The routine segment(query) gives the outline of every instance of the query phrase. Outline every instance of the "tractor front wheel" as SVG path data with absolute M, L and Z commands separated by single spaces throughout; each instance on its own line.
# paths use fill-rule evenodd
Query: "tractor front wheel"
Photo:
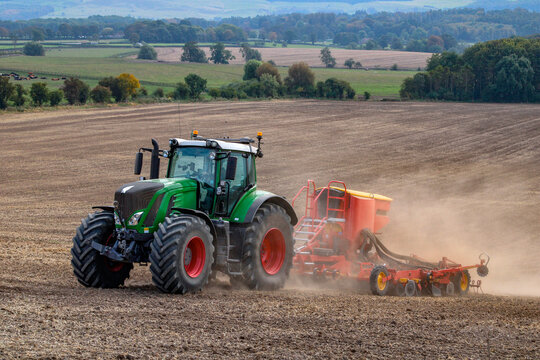
M 72 266 L 77 280 L 83 285 L 88 287 L 105 288 L 116 288 L 123 284 L 129 276 L 130 271 L 134 266 L 130 263 L 126 263 L 113 261 L 104 256 L 100 255 L 98 251 L 92 248 L 91 244 L 94 240 L 100 244 L 110 246 L 114 245 L 114 217 L 113 213 L 107 212 L 96 212 L 83 219 L 73 240 L 73 246 L 71 251 L 72 257 Z
M 151 252 L 150 256 L 152 279 L 154 283 L 161 291 L 169 293 L 179 293 L 183 294 L 189 291 L 193 292 L 202 289 L 208 282 L 212 269 L 214 249 L 212 236 L 209 227 L 202 219 L 195 216 L 184 215 L 168 217 L 159 225 L 159 229 L 154 234 L 154 239 L 151 245 Z
M 252 223 L 246 231 L 246 236 L 243 247 L 242 266 L 242 281 L 249 289 L 270 290 L 275 290 L 283 287 L 291 269 L 294 252 L 294 243 L 290 218 L 282 207 L 271 204 L 264 204 L 258 210 Z

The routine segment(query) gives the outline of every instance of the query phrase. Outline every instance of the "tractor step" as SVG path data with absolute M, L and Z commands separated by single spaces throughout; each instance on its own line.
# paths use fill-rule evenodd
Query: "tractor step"
M 296 231 L 296 234 L 306 234 L 310 235 L 315 234 L 315 232 L 307 231 Z
M 325 256 L 331 256 L 335 254 L 335 252 L 333 249 L 321 248 L 315 248 L 313 249 L 313 253 L 314 255 Z
M 343 218 L 328 218 L 327 220 L 328 222 L 339 223 L 345 223 L 346 220 Z

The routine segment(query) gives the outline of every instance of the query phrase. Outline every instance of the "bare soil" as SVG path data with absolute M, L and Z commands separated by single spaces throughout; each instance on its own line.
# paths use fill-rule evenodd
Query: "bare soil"
M 418 67 L 425 68 L 427 59 L 433 54 L 429 53 L 398 51 L 364 50 L 331 49 L 332 56 L 336 58 L 336 67 L 343 68 L 345 60 L 352 58 L 356 61 L 360 61 L 363 66 L 368 69 L 379 68 L 387 69 L 397 63 L 399 69 L 403 69 L 416 70 Z M 256 48 L 261 54 L 263 61 L 273 60 L 279 66 L 288 66 L 301 61 L 308 63 L 311 67 L 325 67 L 320 58 L 320 49 L 314 48 L 286 48 L 278 47 L 276 48 Z M 179 62 L 183 51 L 181 47 L 156 47 L 159 60 L 171 62 Z M 233 64 L 244 64 L 245 62 L 238 47 L 228 48 L 236 58 L 229 63 Z M 209 59 L 211 55 L 209 47 L 201 47 L 206 53 Z
M 540 106 L 532 105 L 302 101 L 264 101 L 156 105 L 0 115 L 1 165 L 0 198 L 0 358 L 102 358 L 107 359 L 150 358 L 371 358 L 486 359 L 489 351 L 493 358 L 539 359 L 540 355 L 540 266 L 538 261 L 540 221 Z M 265 292 L 231 289 L 225 276 L 201 292 L 180 297 L 161 293 L 153 287 L 148 268 L 136 266 L 125 288 L 114 290 L 88 289 L 79 285 L 72 274 L 69 250 L 76 227 L 94 205 L 111 204 L 115 188 L 136 178 L 132 174 L 134 153 L 154 136 L 164 147 L 170 137 L 186 136 L 195 128 L 205 136 L 253 136 L 258 131 L 264 132 L 264 158 L 258 160 L 258 186 L 291 198 L 309 177 L 321 184 L 335 178 L 346 181 L 350 188 L 380 193 L 394 198 L 390 224 L 384 229 L 383 240 L 391 249 L 435 259 L 445 255 L 466 264 L 475 263 L 481 250 L 491 254 L 490 273 L 483 281 L 483 293 L 460 298 L 418 298 L 376 297 L 360 291 L 353 285 L 305 287 L 292 280 L 283 291 Z

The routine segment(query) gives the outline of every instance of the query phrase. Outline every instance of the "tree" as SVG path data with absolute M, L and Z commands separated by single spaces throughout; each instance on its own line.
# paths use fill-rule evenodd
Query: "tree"
M 261 55 L 259 51 L 255 49 L 252 49 L 247 43 L 243 43 L 241 48 L 240 49 L 242 56 L 246 62 L 247 62 L 251 60 L 256 60 L 261 61 L 262 59 Z
M 35 28 L 33 29 L 32 30 L 32 40 L 36 42 L 41 41 L 43 41 L 45 37 L 43 31 L 40 29 Z
M 277 33 L 275 32 L 271 32 L 268 34 L 268 38 L 271 42 L 275 42 L 277 39 Z
M 248 80 L 253 79 L 258 77 L 256 73 L 257 69 L 261 66 L 262 62 L 258 60 L 252 59 L 247 62 L 244 66 L 244 71 L 243 80 Z
M 403 45 L 401 41 L 398 37 L 394 37 L 392 40 L 390 45 L 393 50 L 401 50 L 403 47 Z
M 187 99 L 190 95 L 190 90 L 189 86 L 185 83 L 183 82 L 179 82 L 176 87 L 173 93 L 173 98 L 176 100 L 183 100 Z
M 138 88 L 140 88 L 140 83 L 138 79 L 132 74 L 127 73 L 123 73 L 118 76 L 118 79 L 125 79 L 127 82 L 127 94 L 130 96 L 134 96 L 136 93 Z
M 442 34 L 441 37 L 444 43 L 444 48 L 447 50 L 454 48 L 458 45 L 458 42 L 457 41 L 452 35 L 448 34 Z
M 347 68 L 352 69 L 352 68 L 355 64 L 355 62 L 353 58 L 351 58 L 347 59 L 344 63 L 344 67 L 345 65 Z
M 356 61 L 354 65 L 355 68 L 358 69 L 362 68 L 363 67 L 360 61 Z
M 30 95 L 35 105 L 40 106 L 44 103 L 47 102 L 49 93 L 48 92 L 47 84 L 42 82 L 38 82 L 36 83 L 32 83 L 30 91 Z
M 265 97 L 269 97 L 274 98 L 278 97 L 279 93 L 279 89 L 280 85 L 276 78 L 272 75 L 267 73 L 264 73 L 260 78 L 260 85 L 261 95 Z
M 164 92 L 162 88 L 156 88 L 154 92 L 153 93 L 153 97 L 158 98 L 163 98 L 164 96 Z
M 371 39 L 365 44 L 365 48 L 368 50 L 373 50 L 378 48 L 379 47 L 377 43 L 373 40 Z
M 100 86 L 102 85 L 98 85 L 90 92 L 90 96 L 95 103 L 109 103 L 111 100 L 112 93 L 110 89 L 108 87 Z
M 89 86 L 81 80 L 76 78 L 70 78 L 65 80 L 63 85 L 61 89 L 64 93 L 64 96 L 70 105 L 79 104 L 77 103 L 84 104 L 87 102 L 89 94 Z
M 24 55 L 31 56 L 43 56 L 45 55 L 45 51 L 42 45 L 36 42 L 28 42 L 23 46 L 23 51 Z
M 57 106 L 61 101 L 63 97 L 63 94 L 61 90 L 54 90 L 49 93 L 49 101 L 51 106 Z
M 282 81 L 280 76 L 279 71 L 273 64 L 269 62 L 265 62 L 260 65 L 256 70 L 256 76 L 259 80 L 264 74 L 268 74 L 275 77 L 276 81 L 280 84 L 282 84 Z
M 130 43 L 134 45 L 140 41 L 140 37 L 138 33 L 137 33 L 134 32 L 129 35 L 129 39 Z
M 12 95 L 14 91 L 14 85 L 9 82 L 10 78 L 9 77 L 1 76 L 0 79 L 0 109 L 6 109 L 8 100 Z
M 320 58 L 323 63 L 327 68 L 331 68 L 335 67 L 336 63 L 336 61 L 334 57 L 332 57 L 330 49 L 327 47 L 326 47 L 322 49 L 320 53 Z
M 117 103 L 126 101 L 130 94 L 129 91 L 130 87 L 130 83 L 125 77 L 121 78 L 117 76 L 116 78 L 112 78 L 112 80 L 110 83 L 110 89 L 113 97 Z M 100 85 L 102 84 L 100 81 Z
M 157 58 L 157 53 L 154 48 L 147 44 L 144 44 L 140 49 L 137 58 L 139 59 L 152 60 L 156 60 Z
M 221 92 L 219 88 L 212 88 L 208 89 L 208 94 L 214 99 L 215 99 L 221 96 Z
M 525 102 L 533 100 L 535 88 L 533 84 L 534 72 L 529 59 L 512 54 L 504 57 L 498 62 L 495 69 L 496 75 L 494 83 L 491 87 L 493 95 L 493 100 L 500 101 L 521 102 Z
M 16 84 L 14 90 L 13 95 L 12 93 L 11 99 L 14 103 L 15 105 L 20 107 L 24 105 L 26 101 L 25 94 L 26 96 L 27 92 L 21 84 Z M 1 109 L 1 105 L 0 103 L 0 107 Z
M 211 58 L 209 59 L 216 64 L 229 64 L 229 60 L 233 60 L 236 57 L 232 55 L 231 51 L 225 49 L 224 44 L 220 42 L 219 42 L 210 47 L 211 54 Z
M 314 81 L 315 77 L 314 74 L 309 67 L 307 63 L 303 62 L 299 62 L 294 64 L 289 67 L 288 72 L 288 77 L 284 80 L 290 92 L 291 91 L 296 91 L 300 86 L 303 90 L 308 89 L 312 89 L 314 92 Z
M 197 42 L 190 41 L 185 44 L 183 48 L 183 52 L 181 57 L 181 61 L 185 62 L 206 63 L 208 62 L 205 52 L 197 46 Z
M 186 84 L 189 88 L 189 93 L 191 98 L 194 99 L 198 99 L 201 93 L 206 90 L 206 88 L 207 80 L 195 74 L 188 74 L 184 79 Z

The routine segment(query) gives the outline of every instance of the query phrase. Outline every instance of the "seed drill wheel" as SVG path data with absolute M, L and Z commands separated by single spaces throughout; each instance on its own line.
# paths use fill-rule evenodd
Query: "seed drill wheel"
M 448 282 L 450 283 L 446 284 L 444 294 L 447 296 L 451 296 L 449 297 L 455 296 L 455 286 L 453 282 Z
M 272 290 L 282 288 L 289 274 L 292 265 L 292 261 L 294 253 L 294 241 L 292 235 L 293 230 L 290 222 L 290 218 L 282 207 L 272 204 L 265 204 L 260 207 L 255 216 L 253 221 L 247 229 L 243 248 L 242 261 L 242 281 L 249 289 Z
M 392 288 L 392 284 L 389 280 L 389 274 L 387 268 L 381 265 L 379 266 L 375 266 L 371 272 L 369 281 L 371 290 L 374 295 L 384 296 L 389 294 Z
M 132 263 L 125 263 L 113 261 L 99 254 L 100 253 L 90 246 L 93 240 L 101 244 L 110 246 L 114 245 L 115 239 L 113 235 L 114 229 L 114 217 L 113 213 L 107 212 L 96 212 L 83 219 L 73 240 L 73 246 L 71 251 L 72 257 L 71 261 L 75 276 L 80 283 L 87 287 L 110 288 L 115 288 L 123 285 L 133 267 Z
M 466 295 L 469 291 L 470 281 L 471 279 L 468 270 L 465 270 L 455 275 L 452 280 L 454 284 L 455 292 L 458 295 Z
M 207 284 L 212 269 L 214 248 L 212 243 L 213 239 L 208 226 L 202 219 L 194 216 L 185 215 L 179 216 L 174 215 L 171 217 L 167 217 L 154 234 L 154 239 L 151 244 L 150 267 L 154 284 L 162 291 L 170 293 L 179 293 L 183 294 L 189 291 L 197 291 Z
M 408 280 L 405 286 L 405 296 L 408 297 L 412 297 L 417 295 L 417 286 L 415 281 L 413 280 Z

